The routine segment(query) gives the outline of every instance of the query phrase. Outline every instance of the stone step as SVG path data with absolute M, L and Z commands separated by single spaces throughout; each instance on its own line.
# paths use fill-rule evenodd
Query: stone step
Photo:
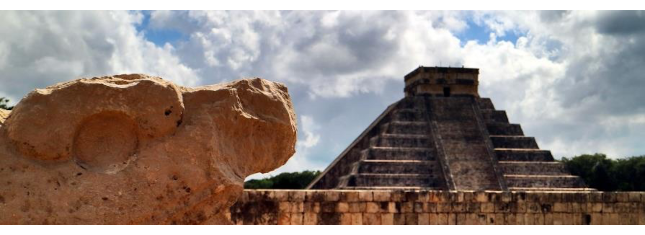
M 479 101 L 479 105 L 480 109 L 485 110 L 495 110 L 495 108 L 493 104 L 491 99 L 489 98 L 480 98 Z
M 399 186 L 430 187 L 437 187 L 438 185 L 432 174 L 358 174 L 353 176 L 349 181 L 348 186 L 361 187 L 386 186 Z
M 499 161 L 555 161 L 550 151 L 546 150 L 532 149 L 524 149 L 502 148 L 495 148 L 494 150 L 497 157 Z
M 583 188 L 587 187 L 584 183 L 581 178 L 577 176 L 567 175 L 504 175 L 505 180 L 508 187 L 521 188 Z
M 526 149 L 539 149 L 534 137 L 518 136 L 493 135 L 492 135 L 490 137 L 494 147 L 497 148 L 505 148 Z
M 430 138 L 426 135 L 412 134 L 381 134 L 370 139 L 370 147 L 426 147 L 431 146 L 432 142 Z
M 432 174 L 439 171 L 439 164 L 435 161 L 406 160 L 362 160 L 359 164 L 358 173 L 374 173 L 391 174 L 400 173 L 423 174 Z
M 424 121 L 427 119 L 426 118 L 423 111 L 418 109 L 398 109 L 393 111 L 392 116 L 392 120 L 397 121 Z
M 509 123 L 509 121 L 505 111 L 501 110 L 481 110 L 482 115 L 485 122 L 488 123 Z
M 371 160 L 422 160 L 435 161 L 435 152 L 433 148 L 422 148 L 400 147 L 371 147 L 362 151 L 364 159 Z
M 565 167 L 562 163 L 554 161 L 499 161 L 499 165 L 503 173 L 509 175 L 564 175 L 569 174 Z
M 428 126 L 429 126 L 427 122 L 415 121 L 392 121 L 381 126 L 381 130 L 385 130 L 385 133 L 392 134 L 428 134 Z
M 492 123 L 487 123 L 487 129 L 490 135 L 504 135 L 519 136 L 523 136 L 524 134 L 520 125 L 519 124 L 501 123 L 494 122 Z
M 596 189 L 592 188 L 538 188 L 532 187 L 534 188 L 528 187 L 530 188 L 522 187 L 509 187 L 508 189 L 511 191 L 597 191 Z

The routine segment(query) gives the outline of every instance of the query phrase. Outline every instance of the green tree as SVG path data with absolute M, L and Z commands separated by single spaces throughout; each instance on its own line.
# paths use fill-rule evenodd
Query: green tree
M 262 179 L 245 181 L 244 188 L 249 189 L 303 189 L 319 175 L 320 171 L 307 171 L 298 172 L 282 173 L 278 175 Z
M 615 161 L 612 173 L 613 177 L 616 181 L 616 186 L 617 190 L 622 191 L 645 191 L 645 156 L 637 156 L 623 159 L 619 159 L 615 160 Z
M 605 154 L 596 153 L 592 155 L 587 154 L 576 156 L 571 159 L 563 158 L 562 161 L 570 172 L 581 177 L 590 187 L 605 191 L 612 191 L 616 190 L 615 183 L 610 174 L 610 170 L 613 164 L 612 160 L 607 158 Z
M 570 159 L 564 157 L 562 161 L 571 173 L 579 176 L 591 187 L 603 191 L 641 191 L 645 190 L 645 156 L 637 156 L 615 160 L 607 158 L 605 154 L 596 153 L 592 155 L 587 154 L 576 156 Z
M 14 107 L 12 106 L 8 106 L 9 99 L 7 99 L 4 97 L 0 97 L 0 108 L 3 109 L 10 110 Z

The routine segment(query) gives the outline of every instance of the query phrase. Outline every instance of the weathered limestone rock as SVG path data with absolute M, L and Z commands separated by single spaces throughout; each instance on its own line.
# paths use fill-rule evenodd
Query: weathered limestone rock
M 33 91 L 14 107 L 13 112 L 3 112 L 0 130 L 0 224 L 180 224 L 229 223 L 223 213 L 242 194 L 244 177 L 257 172 L 268 172 L 284 164 L 295 153 L 296 119 L 287 89 L 284 85 L 260 79 L 244 79 L 222 84 L 192 88 L 180 87 L 156 77 L 133 74 L 76 80 Z

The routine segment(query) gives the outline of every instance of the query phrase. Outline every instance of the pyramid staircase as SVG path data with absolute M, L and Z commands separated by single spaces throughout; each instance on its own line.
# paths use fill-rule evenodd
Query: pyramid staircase
M 348 174 L 341 177 L 338 183 L 338 188 L 373 189 L 418 189 L 422 188 L 431 189 L 446 188 L 440 163 L 438 162 L 435 144 L 430 132 L 431 128 L 427 119 L 427 113 L 423 105 L 415 105 L 414 100 L 407 100 L 400 102 L 377 123 L 372 133 L 364 138 L 364 143 L 355 150 L 356 160 L 351 164 Z
M 508 119 L 505 111 L 501 110 L 496 110 L 492 102 L 489 98 L 481 98 L 478 103 L 492 143 L 494 148 L 494 152 L 498 160 L 498 164 L 503 174 L 504 179 L 509 190 L 515 191 L 522 190 L 564 190 L 575 191 L 594 190 L 587 187 L 581 178 L 570 174 L 562 163 L 555 161 L 550 151 L 539 149 L 534 137 L 525 137 L 520 124 L 511 124 Z

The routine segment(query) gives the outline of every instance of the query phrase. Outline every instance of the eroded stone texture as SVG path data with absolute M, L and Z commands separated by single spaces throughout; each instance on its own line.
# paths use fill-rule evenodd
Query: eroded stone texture
M 18 104 L 0 126 L 0 224 L 180 224 L 229 223 L 221 211 L 232 205 L 241 194 L 245 177 L 256 172 L 268 172 L 284 164 L 295 153 L 296 119 L 287 89 L 284 85 L 257 78 L 239 80 L 227 83 L 193 88 L 180 87 L 159 78 L 136 74 L 76 80 L 33 91 Z

